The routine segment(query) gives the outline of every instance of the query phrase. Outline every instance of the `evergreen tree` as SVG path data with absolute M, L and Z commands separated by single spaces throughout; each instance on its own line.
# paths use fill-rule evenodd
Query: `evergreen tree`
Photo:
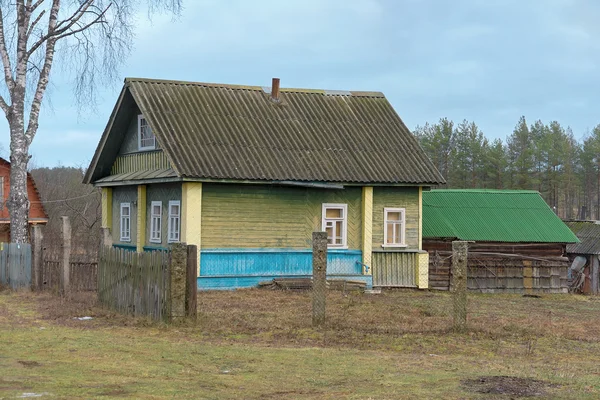
M 507 140 L 509 168 L 509 187 L 515 189 L 534 189 L 534 181 L 531 174 L 534 172 L 534 152 L 532 140 L 528 126 L 525 117 L 522 115 L 512 134 Z

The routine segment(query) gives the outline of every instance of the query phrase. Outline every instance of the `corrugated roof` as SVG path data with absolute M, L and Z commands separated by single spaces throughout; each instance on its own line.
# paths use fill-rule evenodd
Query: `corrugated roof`
M 136 171 L 117 174 L 108 176 L 104 178 L 100 179 L 95 182 L 98 184 L 112 182 L 119 182 L 137 180 L 149 180 L 156 179 L 173 178 L 178 176 L 170 167 L 166 169 L 157 169 Z
M 304 89 L 280 89 L 280 102 L 273 101 L 262 87 L 128 78 L 124 84 L 149 123 L 175 171 L 180 177 L 216 179 L 364 183 L 432 184 L 443 183 L 444 179 L 432 164 L 386 98 L 379 92 L 346 92 Z M 107 141 L 103 138 L 100 147 Z
M 453 238 L 472 241 L 573 243 L 578 242 L 577 238 L 549 207 L 538 192 L 530 191 L 458 189 L 454 190 L 434 190 L 423 193 L 423 238 Z
M 590 221 L 567 221 L 566 224 L 576 235 L 582 243 L 571 244 L 567 245 L 567 252 L 575 254 L 600 254 L 600 222 Z

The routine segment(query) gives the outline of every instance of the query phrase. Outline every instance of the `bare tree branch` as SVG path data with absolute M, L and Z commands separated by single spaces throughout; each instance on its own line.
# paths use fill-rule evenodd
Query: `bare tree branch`
M 35 27 L 45 13 L 46 10 L 42 10 L 42 11 L 36 18 L 30 26 L 27 33 L 27 37 L 29 38 Z
M 81 4 L 77 9 L 70 17 L 58 22 L 58 20 L 50 30 L 50 25 L 46 35 L 41 36 L 31 47 L 28 52 L 29 55 L 33 54 L 40 46 L 48 41 L 52 38 L 61 35 L 69 29 L 83 17 L 87 9 L 93 4 L 94 0 L 87 0 Z M 60 2 L 55 0 L 51 9 L 55 10 L 55 3 L 57 11 L 60 7 Z M 66 26 L 62 27 L 66 22 Z
M 28 144 L 31 143 L 39 125 L 39 114 L 42 102 L 48 83 L 49 76 L 53 60 L 56 41 L 57 40 L 53 38 L 46 41 L 46 51 L 44 64 L 38 78 L 38 81 L 31 107 L 28 125 L 25 134 L 25 138 Z M 60 0 L 54 0 L 49 19 L 48 27 L 48 31 L 54 31 L 57 23 L 58 14 L 59 10 Z
M 0 94 L 0 109 L 2 109 L 7 117 L 10 111 L 10 108 L 2 96 Z
M 2 61 L 3 65 L 4 73 L 4 78 L 9 91 L 9 92 L 13 90 L 14 84 L 12 73 L 12 68 L 10 58 L 7 50 L 5 38 L 3 16 L 2 10 L 0 7 L 0 57 Z
M 92 26 L 93 25 L 101 23 L 105 23 L 104 18 L 105 15 L 111 6 L 113 4 L 111 3 L 99 14 L 98 14 L 96 18 L 87 24 L 79 28 L 60 35 L 56 36 L 56 40 L 64 38 L 78 33 L 86 30 Z M 79 25 L 78 22 L 77 25 Z

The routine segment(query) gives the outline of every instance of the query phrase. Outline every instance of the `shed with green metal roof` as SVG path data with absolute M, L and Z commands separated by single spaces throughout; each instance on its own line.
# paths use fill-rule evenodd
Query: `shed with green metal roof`
M 564 292 L 567 287 L 568 260 L 566 256 L 566 245 L 580 242 L 578 238 L 544 201 L 539 192 L 526 190 L 438 189 L 423 193 L 423 248 L 430 253 L 430 282 L 433 287 L 448 288 L 450 284 L 450 263 L 441 261 L 451 254 L 451 242 L 455 240 L 469 241 L 470 274 L 469 289 L 485 291 L 523 291 L 532 290 Z

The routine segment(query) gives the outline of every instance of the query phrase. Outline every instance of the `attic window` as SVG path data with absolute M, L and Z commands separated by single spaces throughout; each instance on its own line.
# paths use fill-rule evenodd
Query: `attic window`
M 143 115 L 138 115 L 138 148 L 140 151 L 147 150 L 151 150 L 155 149 L 155 137 L 150 127 L 147 122 L 147 121 Z

